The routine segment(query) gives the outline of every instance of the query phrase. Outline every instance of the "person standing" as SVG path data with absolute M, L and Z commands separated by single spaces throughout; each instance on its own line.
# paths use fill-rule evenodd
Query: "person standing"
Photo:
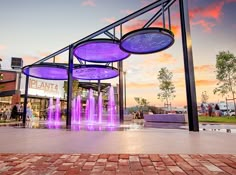
M 11 114 L 11 112 L 9 108 L 6 110 L 6 119 L 9 120 L 10 120 Z
M 17 121 L 17 116 L 18 114 L 17 109 L 17 105 L 15 104 L 12 109 L 11 116 L 12 119 L 16 119 Z
M 208 104 L 208 114 L 211 118 L 212 114 L 212 110 L 213 112 L 212 105 L 210 104 Z
M 220 109 L 218 104 L 216 102 L 215 109 L 215 115 L 217 116 L 221 116 L 219 115 L 220 113 L 219 109 L 220 111 Z

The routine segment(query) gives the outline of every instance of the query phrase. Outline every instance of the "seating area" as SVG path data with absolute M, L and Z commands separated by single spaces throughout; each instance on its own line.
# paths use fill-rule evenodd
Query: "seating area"
M 187 121 L 187 119 L 184 114 L 145 114 L 144 116 L 144 120 L 147 122 L 159 122 L 174 123 L 186 123 Z

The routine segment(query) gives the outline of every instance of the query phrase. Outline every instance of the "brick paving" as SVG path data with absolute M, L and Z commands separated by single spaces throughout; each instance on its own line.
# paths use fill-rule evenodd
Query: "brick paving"
M 227 154 L 0 154 L 0 175 L 32 175 L 72 175 L 76 174 L 81 175 L 208 175 L 212 174 L 217 175 L 236 175 L 236 155 Z

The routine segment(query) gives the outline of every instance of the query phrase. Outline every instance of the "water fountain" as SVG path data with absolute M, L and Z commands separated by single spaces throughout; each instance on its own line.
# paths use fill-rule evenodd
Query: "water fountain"
M 88 122 L 89 118 L 89 98 L 87 98 L 86 103 L 85 116 L 85 118 Z
M 95 121 L 95 99 L 93 95 L 93 91 L 94 90 L 90 89 L 88 99 L 89 99 L 88 112 L 88 120 L 89 124 L 91 124 L 95 123 L 96 119 Z
M 76 116 L 77 116 L 76 120 L 77 118 L 76 122 L 80 124 L 81 122 L 81 111 L 82 113 L 81 109 L 82 111 L 81 104 L 81 97 L 82 96 L 78 95 L 76 101 Z
M 106 126 L 110 127 L 111 126 L 115 126 L 116 120 L 116 108 L 114 95 L 114 91 L 113 87 L 110 87 L 108 93 L 108 113 L 105 117 L 103 114 L 103 102 L 102 93 L 100 93 L 97 101 L 95 101 L 95 98 L 93 94 L 93 90 L 91 89 L 89 90 L 86 102 L 85 117 L 83 122 L 82 119 L 81 113 L 82 113 L 81 97 L 79 94 L 72 102 L 72 124 L 78 124 L 87 125 L 87 127 L 89 127 L 89 130 L 93 130 L 96 128 L 90 127 L 92 125 L 95 127 L 95 125 L 102 126 Z M 95 111 L 95 106 L 97 107 Z
M 56 98 L 55 111 L 55 124 L 59 124 L 60 122 L 61 113 L 60 102 L 60 98 L 58 97 Z
M 72 123 L 75 124 L 76 122 L 76 99 L 73 99 L 72 102 L 72 107 L 71 111 L 72 115 Z
M 51 123 L 52 123 L 53 119 L 53 98 L 51 98 L 49 99 L 48 112 L 48 122 Z
M 108 112 L 109 116 L 108 117 L 108 123 L 110 126 L 114 126 L 116 121 L 116 111 L 115 107 L 116 109 L 114 95 L 114 90 L 112 86 L 111 86 L 109 90 L 108 103 Z
M 102 98 L 102 94 L 101 92 L 98 98 L 98 121 L 101 125 L 102 121 L 103 107 Z

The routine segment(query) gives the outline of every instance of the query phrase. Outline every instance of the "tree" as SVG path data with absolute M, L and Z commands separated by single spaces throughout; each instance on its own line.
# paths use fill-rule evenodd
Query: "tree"
M 169 71 L 165 66 L 163 69 L 162 67 L 158 73 L 157 79 L 159 80 L 159 88 L 161 92 L 157 94 L 157 98 L 163 100 L 161 101 L 165 101 L 166 104 L 169 105 L 171 99 L 172 99 L 176 96 L 174 95 L 175 91 L 175 87 L 172 81 L 173 73 Z
M 142 119 L 143 117 L 143 112 L 145 106 L 146 108 L 149 103 L 150 102 L 147 102 L 147 99 L 140 97 L 136 97 L 134 98 L 135 100 L 138 104 L 138 110 L 139 110 L 137 114 L 136 115 L 137 118 Z
M 218 87 L 214 89 L 214 94 L 216 94 L 217 93 L 222 95 L 223 96 L 227 95 L 230 93 L 231 93 L 233 98 L 235 110 L 236 111 L 235 97 L 236 77 L 236 56 L 228 51 L 227 52 L 223 51 L 221 52 L 219 52 L 217 56 L 216 54 L 216 78 L 219 82 L 217 83 Z
M 79 82 L 78 80 L 73 80 L 72 83 L 72 97 L 75 97 L 80 93 Z M 67 92 L 68 82 L 66 81 L 64 81 L 64 86 L 63 86 L 65 94 L 67 94 Z
M 207 102 L 209 98 L 209 97 L 206 91 L 204 91 L 203 93 L 202 91 L 201 98 L 201 102 L 203 103 L 207 103 Z
M 146 101 L 148 100 L 147 99 L 140 97 L 136 97 L 134 98 L 135 100 L 138 104 L 138 106 L 139 110 L 143 110 L 143 107 L 145 107 L 150 103 Z

